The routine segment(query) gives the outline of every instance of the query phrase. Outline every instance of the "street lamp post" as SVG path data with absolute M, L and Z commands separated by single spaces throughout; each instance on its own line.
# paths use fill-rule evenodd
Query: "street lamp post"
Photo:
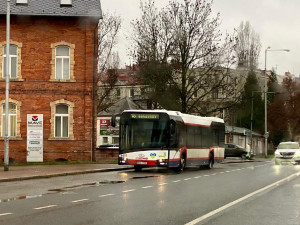
M 271 47 L 267 47 L 265 50 L 265 76 L 264 89 L 265 106 L 265 135 L 264 133 L 265 141 L 265 157 L 267 157 L 267 152 L 268 138 L 269 134 L 267 130 L 267 79 L 268 81 L 267 76 L 267 52 L 270 51 L 284 51 L 288 52 L 291 50 L 287 49 L 271 49 Z
M 10 0 L 7 0 L 7 13 L 6 20 L 7 18 L 6 24 L 7 28 L 6 39 L 6 75 L 6 80 L 5 99 L 5 123 L 4 151 L 4 171 L 8 171 L 9 169 L 9 144 L 8 125 L 8 121 L 9 115 L 8 117 L 9 105 L 9 88 L 10 76 L 9 72 L 10 70 L 9 66 L 10 54 Z

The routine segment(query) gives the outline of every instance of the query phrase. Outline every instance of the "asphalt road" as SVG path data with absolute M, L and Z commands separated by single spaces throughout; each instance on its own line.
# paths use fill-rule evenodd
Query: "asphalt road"
M 273 162 L 250 162 L 252 163 L 218 164 L 211 170 L 193 168 L 185 171 L 180 175 L 167 170 L 146 169 L 139 173 L 133 171 L 113 172 L 101 174 L 90 174 L 75 176 L 45 179 L 32 181 L 12 182 L 1 184 L 0 193 L 6 188 L 13 193 L 14 197 L 9 194 L 0 196 L 0 224 L 28 225 L 51 224 L 77 225 L 82 224 L 164 224 L 294 224 L 300 224 L 300 166 L 275 166 Z M 20 201 L 17 196 L 22 196 Z

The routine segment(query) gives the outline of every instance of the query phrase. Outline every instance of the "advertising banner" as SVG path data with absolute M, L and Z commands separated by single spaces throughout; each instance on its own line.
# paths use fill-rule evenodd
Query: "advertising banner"
M 111 120 L 109 119 L 100 119 L 100 135 L 115 135 L 113 136 L 119 135 L 119 120 L 116 121 L 117 125 L 116 127 L 112 127 L 111 124 Z
M 43 162 L 43 114 L 27 114 L 27 162 Z

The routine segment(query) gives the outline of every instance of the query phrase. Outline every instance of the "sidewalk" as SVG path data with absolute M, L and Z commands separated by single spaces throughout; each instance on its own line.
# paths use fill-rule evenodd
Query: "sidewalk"
M 22 166 L 9 166 L 9 171 L 4 171 L 3 165 L 0 171 L 0 182 L 16 181 L 32 179 L 47 178 L 60 176 L 73 175 L 88 173 L 106 172 L 113 171 L 124 170 L 133 168 L 133 166 L 121 166 L 117 164 L 74 164 L 70 165 L 44 165 Z

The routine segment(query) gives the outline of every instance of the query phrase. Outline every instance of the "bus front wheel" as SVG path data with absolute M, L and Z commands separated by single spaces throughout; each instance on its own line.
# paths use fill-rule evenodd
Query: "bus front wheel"
M 180 159 L 179 166 L 180 167 L 176 168 L 176 172 L 181 173 L 182 173 L 186 165 L 186 158 L 184 154 L 182 154 Z
M 136 172 L 140 172 L 142 169 L 142 167 L 140 166 L 134 165 L 134 169 Z

